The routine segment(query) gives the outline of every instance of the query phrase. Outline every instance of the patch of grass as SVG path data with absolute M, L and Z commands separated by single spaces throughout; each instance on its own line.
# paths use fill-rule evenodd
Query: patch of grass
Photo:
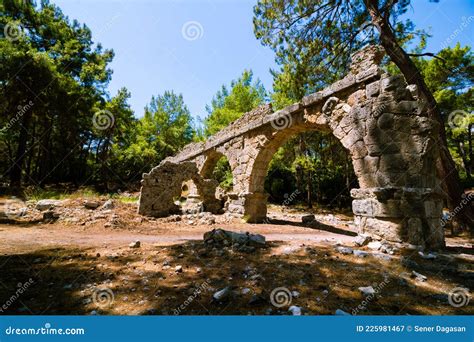
M 129 204 L 131 203 L 134 204 L 138 203 L 139 196 L 132 196 L 128 195 L 128 196 L 120 194 L 113 194 L 109 196 L 111 198 L 118 201 L 122 203 Z
M 89 188 L 80 189 L 75 191 L 71 192 L 67 190 L 62 190 L 50 188 L 49 189 L 35 188 L 28 188 L 24 190 L 24 195 L 26 200 L 31 200 L 38 201 L 44 199 L 54 199 L 61 200 L 66 199 L 89 198 L 96 198 L 100 196 L 100 194 L 93 190 Z

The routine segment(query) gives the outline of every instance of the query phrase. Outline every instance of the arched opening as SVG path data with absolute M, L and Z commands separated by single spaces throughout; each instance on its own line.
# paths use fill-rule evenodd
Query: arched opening
M 351 159 L 348 152 L 342 145 L 339 140 L 330 133 L 317 131 L 307 131 L 292 136 L 278 148 L 268 165 L 264 185 L 264 189 L 268 195 L 268 202 L 274 204 L 282 204 L 286 206 L 297 204 L 307 208 L 313 208 L 313 206 L 350 210 L 351 204 L 350 189 L 358 187 L 358 181 L 353 169 Z
M 256 155 L 251 169 L 245 201 L 245 211 L 249 221 L 254 222 L 261 222 L 266 219 L 267 209 L 267 202 L 289 205 L 298 203 L 307 208 L 311 208 L 314 203 L 319 203 L 332 208 L 350 208 L 351 201 L 350 190 L 358 187 L 357 177 L 355 176 L 351 158 L 347 149 L 343 147 L 339 139 L 334 136 L 331 129 L 324 125 L 317 125 L 309 123 L 302 123 L 257 138 L 264 142 Z M 335 168 L 336 172 L 330 171 Z
M 231 167 L 229 162 L 227 158 L 223 154 L 220 159 L 216 163 L 209 178 L 216 180 L 219 184 L 219 187 L 226 192 L 232 191 L 233 187 L 233 177 Z
M 181 189 L 181 193 L 179 199 L 175 203 L 179 206 L 182 213 L 188 214 L 192 214 L 200 212 L 204 210 L 203 202 L 201 196 L 199 195 L 198 188 L 196 184 L 192 179 L 188 179 L 182 183 Z
M 228 194 L 233 191 L 234 183 L 232 171 L 232 168 L 227 157 L 223 154 L 217 151 L 213 151 L 208 154 L 200 172 L 202 177 L 215 185 L 213 188 L 215 198 L 219 204 L 219 211 L 223 209 L 228 198 Z

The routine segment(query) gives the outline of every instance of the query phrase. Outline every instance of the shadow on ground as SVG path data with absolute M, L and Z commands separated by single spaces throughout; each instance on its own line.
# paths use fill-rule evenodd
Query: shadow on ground
M 300 306 L 305 314 L 331 315 L 338 309 L 357 314 L 393 315 L 418 314 L 472 314 L 472 306 L 454 307 L 448 304 L 448 291 L 455 286 L 472 287 L 472 270 L 465 260 L 454 258 L 431 260 L 424 260 L 409 250 L 402 258 L 388 261 L 372 257 L 358 258 L 339 254 L 329 247 L 302 246 L 288 254 L 276 254 L 282 244 L 275 242 L 269 243 L 268 247 L 249 254 L 205 245 L 202 241 L 190 241 L 166 247 L 149 245 L 137 249 L 123 248 L 98 252 L 92 249 L 48 249 L 29 254 L 0 255 L 0 302 L 1 314 L 101 314 L 236 315 L 288 314 L 289 304 Z M 284 304 L 280 307 L 271 301 L 271 293 L 277 288 L 284 288 L 290 292 L 291 303 L 283 297 Z M 380 290 L 372 299 L 364 298 L 357 288 L 363 286 L 372 286 Z M 407 276 L 414 269 L 428 277 L 428 282 L 420 282 Z M 230 291 L 222 300 L 213 300 L 213 293 L 226 288 Z M 33 283 L 18 296 L 19 283 L 24 284 L 31 278 Z

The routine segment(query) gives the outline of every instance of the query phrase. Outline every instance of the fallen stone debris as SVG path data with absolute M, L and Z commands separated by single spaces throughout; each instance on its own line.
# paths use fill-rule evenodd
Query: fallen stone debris
M 209 245 L 219 246 L 220 247 L 227 246 L 231 246 L 240 249 L 247 247 L 252 247 L 247 251 L 252 251 L 256 248 L 261 248 L 266 246 L 266 240 L 264 236 L 259 234 L 250 234 L 249 232 L 243 233 L 239 233 L 218 228 L 208 232 L 204 233 L 204 242 Z

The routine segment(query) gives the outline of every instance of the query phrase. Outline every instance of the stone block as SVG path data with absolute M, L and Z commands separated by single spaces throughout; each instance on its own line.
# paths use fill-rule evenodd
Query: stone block
M 379 95 L 380 91 L 380 81 L 376 81 L 376 82 L 371 83 L 366 86 L 366 94 L 367 98 L 376 97 Z

